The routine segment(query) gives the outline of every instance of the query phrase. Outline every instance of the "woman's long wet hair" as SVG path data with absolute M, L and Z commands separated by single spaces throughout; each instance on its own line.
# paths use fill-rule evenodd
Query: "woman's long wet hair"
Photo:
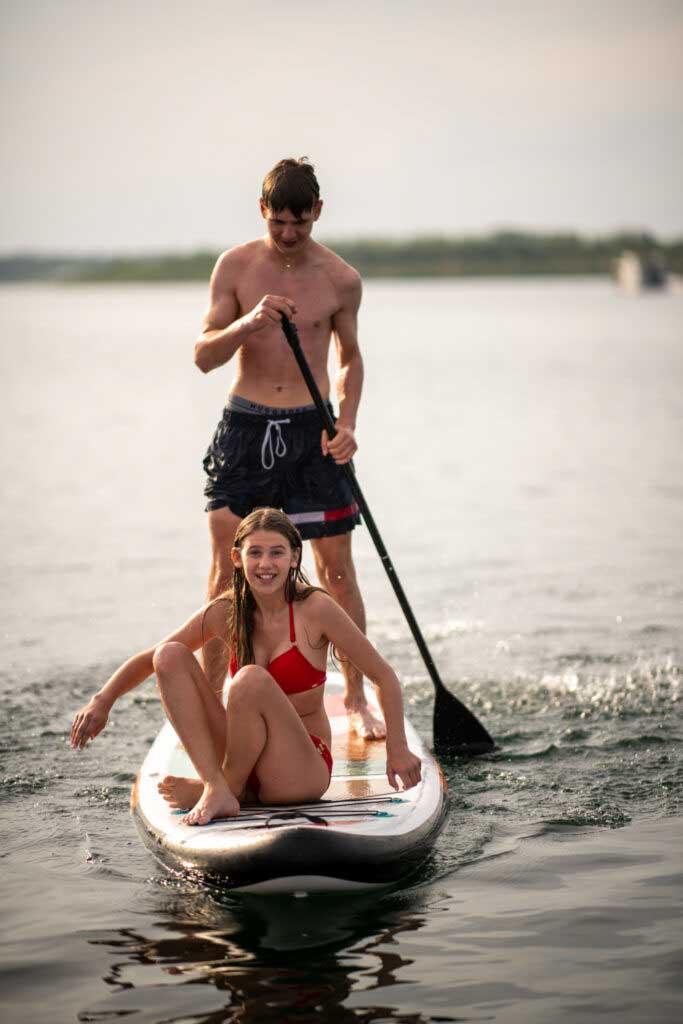
M 285 600 L 289 603 L 304 600 L 321 588 L 312 586 L 301 568 L 302 540 L 298 531 L 289 518 L 280 510 L 272 508 L 257 508 L 242 520 L 235 536 L 234 547 L 240 549 L 248 536 L 258 530 L 265 530 L 279 533 L 288 543 L 297 557 L 297 565 L 289 571 L 285 586 Z M 225 595 L 229 600 L 227 632 L 228 641 L 239 668 L 254 663 L 253 638 L 255 620 L 256 602 L 242 568 L 235 566 L 233 570 L 233 584 Z

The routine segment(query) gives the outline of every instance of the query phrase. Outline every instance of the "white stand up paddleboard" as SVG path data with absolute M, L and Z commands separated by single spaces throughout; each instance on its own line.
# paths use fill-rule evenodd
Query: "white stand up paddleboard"
M 172 872 L 202 877 L 232 890 L 263 893 L 317 892 L 370 889 L 394 883 L 418 868 L 430 850 L 445 821 L 448 804 L 447 786 L 437 763 L 406 719 L 405 725 L 409 748 L 422 759 L 422 781 L 410 790 L 395 792 L 386 778 L 386 744 L 382 741 L 364 741 L 350 733 L 343 703 L 343 680 L 339 673 L 331 673 L 326 684 L 325 703 L 332 728 L 333 773 L 330 785 L 321 800 L 310 804 L 280 805 L 244 804 L 237 818 L 221 819 L 204 826 L 187 826 L 183 820 L 185 812 L 172 810 L 156 789 L 159 781 L 166 775 L 198 777 L 169 722 L 162 728 L 143 763 L 132 792 L 131 809 L 144 840 L 156 858 Z M 377 709 L 372 692 L 367 697 Z

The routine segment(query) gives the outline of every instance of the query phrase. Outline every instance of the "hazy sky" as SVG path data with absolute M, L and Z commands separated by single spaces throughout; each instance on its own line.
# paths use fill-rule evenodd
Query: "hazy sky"
M 329 238 L 362 234 L 471 233 L 501 226 L 605 232 L 626 226 L 648 228 L 666 237 L 683 233 L 683 0 L 451 0 L 350 0 L 333 2 L 301 0 L 0 0 L 3 26 L 1 65 L 3 208 L 0 251 L 127 251 L 224 247 L 261 233 L 257 202 L 264 173 L 280 157 L 307 154 L 315 164 L 326 204 L 317 234 Z

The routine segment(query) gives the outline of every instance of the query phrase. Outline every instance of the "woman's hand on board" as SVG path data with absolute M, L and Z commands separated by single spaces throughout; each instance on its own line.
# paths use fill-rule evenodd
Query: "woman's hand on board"
M 110 707 L 102 698 L 96 695 L 80 710 L 76 714 L 71 728 L 70 741 L 72 747 L 76 749 L 83 749 L 88 741 L 93 739 L 103 730 L 107 723 Z
M 395 790 L 399 790 L 398 779 L 402 782 L 404 789 L 409 789 L 421 782 L 421 759 L 410 751 L 407 745 L 404 745 L 396 751 L 387 750 L 387 777 L 390 784 Z

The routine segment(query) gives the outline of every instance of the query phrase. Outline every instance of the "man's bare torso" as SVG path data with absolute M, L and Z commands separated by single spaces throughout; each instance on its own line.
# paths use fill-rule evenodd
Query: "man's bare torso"
M 287 269 L 284 259 L 274 259 L 263 240 L 259 239 L 238 247 L 226 255 L 231 270 L 229 276 L 236 303 L 236 319 L 251 311 L 266 295 L 281 295 L 293 300 L 298 310 L 295 319 L 304 352 L 323 397 L 328 397 L 330 390 L 327 363 L 335 316 L 342 307 L 345 289 L 352 285 L 355 272 L 342 259 L 320 244 L 311 241 L 304 261 Z M 242 345 L 236 354 L 235 376 L 229 392 L 252 401 L 275 407 L 292 407 L 311 403 L 310 395 L 280 326 L 274 325 L 264 328 Z

